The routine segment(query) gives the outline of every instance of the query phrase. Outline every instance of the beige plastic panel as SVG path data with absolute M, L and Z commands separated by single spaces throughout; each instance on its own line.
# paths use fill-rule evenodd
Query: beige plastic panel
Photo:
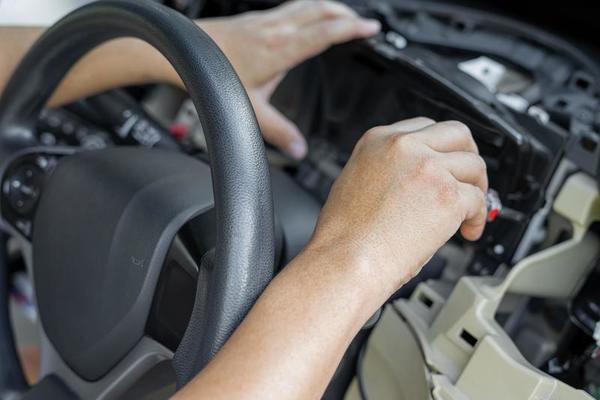
M 568 298 L 580 280 L 588 271 L 590 267 L 586 262 L 585 254 L 595 254 L 592 246 L 597 246 L 596 239 L 587 234 L 587 230 L 591 223 L 600 219 L 600 198 L 596 181 L 587 175 L 580 173 L 570 177 L 558 196 L 554 204 L 554 211 L 571 222 L 573 231 L 573 238 L 549 249 L 545 252 L 534 254 L 514 267 L 497 292 L 502 295 L 507 291 L 514 293 L 543 297 L 549 297 Z
M 480 342 L 455 386 L 461 390 L 467 397 L 473 399 L 502 400 L 511 399 L 534 400 L 584 399 L 588 396 L 551 377 L 540 373 L 534 369 L 526 362 L 516 360 L 507 352 L 502 344 L 498 342 L 494 336 L 486 336 Z M 559 394 L 558 386 L 562 387 Z
M 504 400 L 509 399 L 542 400 L 584 400 L 593 399 L 584 392 L 572 388 L 538 370 L 524 359 L 512 341 L 494 319 L 498 306 L 506 294 L 510 293 L 551 298 L 569 298 L 590 270 L 600 251 L 600 239 L 588 231 L 590 223 L 600 220 L 600 197 L 596 181 L 581 172 L 570 177 L 563 186 L 553 206 L 554 212 L 570 223 L 573 234 L 571 239 L 527 257 L 514 266 L 504 279 L 495 278 L 463 277 L 447 299 L 435 290 L 435 285 L 424 283 L 419 285 L 409 300 L 399 300 L 393 305 L 406 322 L 397 317 L 394 325 L 406 325 L 406 328 L 393 328 L 398 331 L 410 329 L 418 343 L 422 356 L 416 357 L 414 363 L 424 362 L 428 371 L 429 390 L 435 400 Z M 374 367 L 372 374 L 364 367 L 365 385 L 369 398 L 402 399 L 403 392 L 414 386 L 413 378 L 399 373 L 391 368 L 389 358 L 400 356 L 388 354 L 387 361 Z M 413 341 L 412 335 L 396 335 L 393 342 L 376 334 L 381 327 L 377 326 L 366 350 L 365 359 L 387 351 L 394 347 L 406 349 Z M 371 380 L 377 372 L 384 376 L 395 375 L 396 382 L 384 385 L 390 390 L 383 397 L 371 395 Z M 465 331 L 476 339 L 475 345 L 471 345 L 460 336 Z M 411 397 L 416 400 L 429 399 L 428 395 Z M 388 310 L 384 314 L 389 323 Z M 394 331 L 388 328 L 388 335 Z
M 392 399 L 401 400 L 430 399 L 429 392 L 429 385 L 427 379 L 428 374 L 426 366 L 420 352 L 419 346 L 408 326 L 389 305 L 384 311 L 370 338 L 368 347 L 363 355 L 361 367 L 361 373 L 365 387 L 370 399 Z M 399 375 L 412 384 L 406 385 L 398 379 Z M 358 394 L 357 387 L 354 387 L 354 396 Z
M 358 387 L 358 383 L 356 378 L 354 378 L 351 383 L 344 398 L 346 400 L 363 400 L 360 395 L 360 392 Z

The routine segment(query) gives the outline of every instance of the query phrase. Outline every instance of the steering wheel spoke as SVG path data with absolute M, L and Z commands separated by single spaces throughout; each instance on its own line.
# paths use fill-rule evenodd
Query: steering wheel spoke
M 143 336 L 127 355 L 122 359 L 106 374 L 96 381 L 88 381 L 84 379 L 75 371 L 66 364 L 45 334 L 42 338 L 42 344 L 44 361 L 41 366 L 40 375 L 46 377 L 51 377 L 56 388 L 63 387 L 75 395 L 74 398 L 93 399 L 138 398 L 142 397 L 129 397 L 127 393 L 141 393 L 148 389 L 149 383 L 148 378 L 153 376 L 152 371 L 159 364 L 166 362 L 169 364 L 162 366 L 161 382 L 162 390 L 174 391 L 175 377 L 170 361 L 173 356 L 173 352 L 149 336 Z M 40 393 L 42 399 L 44 393 Z

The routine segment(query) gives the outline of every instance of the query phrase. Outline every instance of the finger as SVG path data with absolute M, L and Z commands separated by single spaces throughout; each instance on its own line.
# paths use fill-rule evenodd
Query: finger
M 403 120 L 389 125 L 379 126 L 376 127 L 367 131 L 363 137 L 367 135 L 373 136 L 374 135 L 381 138 L 397 135 L 401 136 L 408 133 L 422 129 L 435 123 L 435 121 L 429 118 L 423 117 L 414 118 Z
M 308 25 L 300 29 L 294 37 L 294 40 L 290 40 L 288 46 L 282 50 L 286 53 L 285 57 L 289 65 L 294 65 L 320 53 L 333 45 L 343 43 L 355 39 L 369 37 L 376 34 L 380 30 L 381 26 L 379 22 L 375 20 L 367 20 L 360 18 L 352 17 L 354 18 L 338 18 L 325 20 Z
M 272 95 L 281 81 L 285 76 L 285 74 L 281 73 L 263 85 L 259 87 L 255 88 L 256 92 L 260 97 L 266 101 L 270 99 Z
M 453 152 L 451 153 L 439 153 L 439 160 L 442 166 L 446 168 L 458 181 L 476 186 L 484 193 L 486 193 L 488 189 L 488 183 L 487 170 L 485 162 L 479 155 L 471 152 Z
M 307 145 L 305 140 L 298 128 L 289 120 L 265 100 L 261 99 L 256 99 L 253 103 L 256 115 L 262 131 L 265 140 L 290 156 L 295 159 L 302 159 L 306 156 L 307 150 Z
M 471 241 L 478 240 L 483 232 L 486 221 L 486 205 L 484 192 L 479 187 L 464 183 L 459 183 L 459 191 L 461 198 L 461 203 L 464 208 L 465 217 L 460 228 L 461 235 L 466 239 Z
M 291 24 L 297 27 L 307 24 L 322 20 L 342 17 L 351 18 L 357 17 L 357 14 L 350 8 L 344 4 L 332 1 L 298 0 L 283 4 L 273 9 L 270 14 L 274 21 L 284 24 Z
M 400 121 L 393 124 L 382 127 L 382 132 L 397 133 L 406 133 L 420 130 L 432 125 L 436 123 L 435 121 L 429 118 L 425 117 L 417 117 Z
M 469 128 L 463 123 L 456 121 L 443 121 L 427 127 L 418 132 L 419 139 L 433 149 L 439 152 L 448 152 L 461 151 L 472 152 L 478 154 L 478 149 Z

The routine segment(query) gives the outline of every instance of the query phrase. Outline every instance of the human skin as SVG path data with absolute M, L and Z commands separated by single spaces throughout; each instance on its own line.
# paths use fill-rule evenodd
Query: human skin
M 181 399 L 293 399 L 320 398 L 349 343 L 364 323 L 387 298 L 415 275 L 436 250 L 458 230 L 466 239 L 473 240 L 480 236 L 485 223 L 485 193 L 487 189 L 485 165 L 467 127 L 457 122 L 435 122 L 425 118 L 417 118 L 387 126 L 373 128 L 363 136 L 333 188 L 310 243 L 269 285 L 235 333 L 205 369 L 174 397 Z M 282 75 L 295 64 L 339 42 L 372 35 L 379 30 L 379 25 L 359 18 L 346 7 L 334 3 L 303 0 L 263 13 L 251 13 L 232 18 L 198 22 L 213 38 L 232 62 L 250 96 L 266 139 L 298 159 L 305 155 L 306 147 L 296 127 L 268 104 L 268 98 Z M 49 104 L 56 105 L 111 88 L 151 82 L 181 83 L 166 60 L 146 43 L 132 39 L 118 39 L 91 52 L 76 65 L 59 87 Z M 41 32 L 43 28 L 0 28 L 0 48 L 4 49 L 0 63 L 0 85 L 6 81 L 18 61 Z M 254 46 L 243 46 L 245 39 Z
M 280 80 L 290 68 L 335 44 L 375 35 L 380 29 L 379 22 L 361 18 L 349 8 L 339 3 L 330 1 L 298 0 L 262 12 L 250 12 L 231 17 L 199 20 L 195 21 L 219 46 L 231 62 L 245 87 L 252 103 L 265 140 L 295 159 L 301 159 L 306 155 L 307 147 L 304 138 L 296 126 L 269 104 L 269 99 Z M 162 82 L 184 87 L 181 80 L 166 59 L 155 49 L 143 41 L 131 38 L 112 40 L 91 51 L 75 65 L 57 89 L 50 101 L 50 106 L 56 106 L 113 88 L 147 83 Z M 32 44 L 44 31 L 44 27 L 8 27 L 0 27 L 0 93 L 17 64 Z
M 485 193 L 488 185 L 485 165 L 467 127 L 456 121 L 436 123 L 424 117 L 369 130 L 357 144 L 349 161 L 334 186 L 321 214 L 314 234 L 309 244 L 269 285 L 240 326 L 218 354 L 199 375 L 175 395 L 175 399 L 318 399 L 323 393 L 349 343 L 370 316 L 401 286 L 415 276 L 430 257 L 458 230 L 468 240 L 479 239 L 485 224 Z

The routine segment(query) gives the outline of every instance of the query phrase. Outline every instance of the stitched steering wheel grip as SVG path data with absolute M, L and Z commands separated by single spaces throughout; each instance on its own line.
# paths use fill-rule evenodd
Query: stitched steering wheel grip
M 21 62 L 6 87 L 0 102 L 0 159 L 21 148 L 34 144 L 34 127 L 40 111 L 71 66 L 93 48 L 109 40 L 120 37 L 135 37 L 150 43 L 167 58 L 182 79 L 195 105 L 207 139 L 217 220 L 217 242 L 214 255 L 214 274 L 210 282 L 212 294 L 203 306 L 194 307 L 188 327 L 173 360 L 179 386 L 184 384 L 206 365 L 231 334 L 273 276 L 274 250 L 273 207 L 268 166 L 261 134 L 247 94 L 228 60 L 211 39 L 190 20 L 175 11 L 151 1 L 106 0 L 90 4 L 72 13 L 44 33 Z

